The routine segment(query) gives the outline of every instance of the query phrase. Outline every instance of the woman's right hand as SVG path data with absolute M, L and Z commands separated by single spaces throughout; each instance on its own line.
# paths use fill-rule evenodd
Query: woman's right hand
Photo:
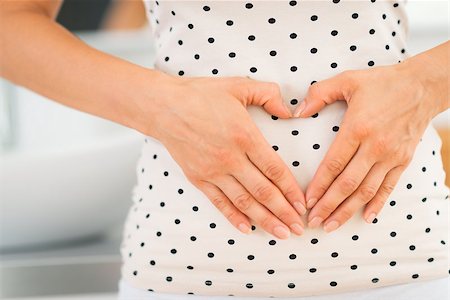
M 157 110 L 152 124 L 151 135 L 162 143 L 183 171 L 188 180 L 206 195 L 209 199 L 234 226 L 246 234 L 252 231 L 248 216 L 268 232 L 284 240 L 290 236 L 290 228 L 298 235 L 302 235 L 304 226 L 300 216 L 306 212 L 304 194 L 288 167 L 267 142 L 245 108 L 249 105 L 260 105 L 269 113 L 281 118 L 290 118 L 292 114 L 283 102 L 278 85 L 273 82 L 265 82 L 243 77 L 232 76 L 228 77 L 169 77 L 174 80 L 173 89 L 169 96 L 161 96 L 153 108 Z

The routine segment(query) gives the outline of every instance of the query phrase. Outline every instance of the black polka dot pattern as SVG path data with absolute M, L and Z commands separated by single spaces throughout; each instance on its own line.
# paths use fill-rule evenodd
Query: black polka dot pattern
M 379 287 L 401 282 L 407 283 L 449 274 L 447 224 L 449 216 L 447 207 L 449 190 L 444 183 L 439 138 L 431 126 L 424 133 L 412 160 L 374 221 L 368 225 L 361 217 L 361 210 L 343 226 L 329 235 L 321 229 L 306 229 L 302 236 L 293 235 L 287 240 L 281 240 L 268 233 L 252 220 L 251 234 L 245 235 L 238 231 L 202 192 L 186 179 L 182 171 L 165 147 L 155 139 L 143 137 L 142 153 L 136 167 L 137 183 L 133 191 L 133 200 L 125 222 L 121 250 L 123 262 L 122 276 L 140 290 L 150 293 L 173 293 L 211 296 L 298 297 Z M 304 100 L 310 86 L 348 69 L 367 69 L 404 60 L 409 54 L 405 42 L 405 14 L 403 1 L 230 1 L 225 4 L 219 1 L 160 1 L 144 0 L 155 39 L 156 51 L 155 68 L 175 76 L 240 76 L 279 83 L 283 101 L 292 111 Z M 338 133 L 347 107 L 345 101 L 337 101 L 309 117 L 287 120 L 268 113 L 263 108 L 251 105 L 245 108 L 269 144 L 268 149 L 280 157 L 304 191 Z

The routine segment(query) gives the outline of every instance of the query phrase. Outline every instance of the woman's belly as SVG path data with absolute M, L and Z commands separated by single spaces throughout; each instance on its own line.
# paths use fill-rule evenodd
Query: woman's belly
M 444 184 L 445 175 L 440 154 L 441 141 L 434 128 L 429 126 L 417 148 L 413 159 L 403 174 L 374 223 L 368 225 L 361 217 L 362 209 L 351 219 L 336 231 L 328 234 L 321 229 L 306 229 L 302 236 L 293 235 L 287 240 L 280 240 L 255 225 L 250 235 L 245 235 L 237 230 L 209 200 L 206 196 L 186 179 L 181 169 L 162 145 L 151 137 L 145 139 L 137 169 L 138 181 L 133 194 L 133 205 L 130 209 L 124 230 L 124 238 L 121 250 L 124 261 L 122 270 L 124 278 L 136 287 L 166 293 L 276 297 L 289 297 L 333 293 L 431 279 L 448 275 L 448 188 Z M 306 119 L 274 119 L 260 107 L 248 106 L 248 111 L 271 146 L 277 146 L 277 153 L 292 172 L 303 190 L 307 187 L 323 157 L 333 141 L 347 106 L 345 102 L 340 101 L 326 107 L 316 116 Z

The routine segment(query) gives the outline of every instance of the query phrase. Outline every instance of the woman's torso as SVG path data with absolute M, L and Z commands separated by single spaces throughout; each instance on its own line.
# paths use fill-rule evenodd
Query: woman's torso
M 123 260 L 122 275 L 132 285 L 138 288 L 164 293 L 274 297 L 291 297 L 343 292 L 448 276 L 448 188 L 444 184 L 445 175 L 440 154 L 441 141 L 431 124 L 425 132 L 412 160 L 374 223 L 368 225 L 361 217 L 361 210 L 337 231 L 327 234 L 321 229 L 307 229 L 302 236 L 293 235 L 287 240 L 280 240 L 256 226 L 250 235 L 241 234 L 215 207 L 206 196 L 186 179 L 182 171 L 161 143 L 150 137 L 146 137 L 137 166 L 138 181 L 133 191 L 133 203 L 125 224 L 121 249 Z M 293 109 L 306 93 L 311 82 L 325 79 L 347 69 L 361 69 L 398 63 L 406 58 L 407 19 L 403 1 L 155 1 L 145 2 L 156 43 L 157 53 L 155 68 L 176 76 L 247 76 L 257 80 L 278 82 L 287 105 Z M 267 140 L 274 148 L 293 173 L 304 191 L 334 138 L 347 106 L 343 100 L 326 107 L 313 117 L 305 119 L 274 119 L 260 107 L 248 106 L 249 113 Z

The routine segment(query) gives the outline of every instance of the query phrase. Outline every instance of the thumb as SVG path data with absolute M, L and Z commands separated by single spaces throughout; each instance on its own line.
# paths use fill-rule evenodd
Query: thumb
M 274 82 L 264 82 L 251 79 L 248 83 L 248 87 L 247 104 L 257 105 L 263 107 L 265 111 L 272 115 L 282 118 L 290 118 L 293 116 L 291 110 L 287 106 L 282 98 L 280 88 L 278 84 Z
M 320 111 L 325 105 L 330 104 L 338 100 L 344 100 L 348 102 L 350 99 L 351 92 L 354 86 L 352 76 L 350 75 L 350 71 L 344 71 L 330 78 L 311 84 L 305 97 L 301 104 L 294 110 L 294 117 L 308 117 Z

